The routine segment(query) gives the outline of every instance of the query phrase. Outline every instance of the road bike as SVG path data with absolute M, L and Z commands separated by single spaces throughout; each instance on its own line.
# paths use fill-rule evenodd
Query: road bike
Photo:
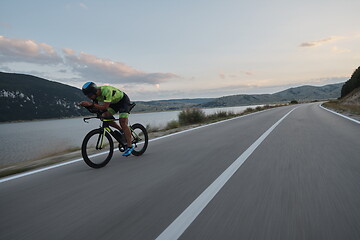
M 93 168 L 100 168 L 106 166 L 112 158 L 114 150 L 114 143 L 113 138 L 119 143 L 118 148 L 120 152 L 124 152 L 127 147 L 127 142 L 123 131 L 116 130 L 112 130 L 109 125 L 111 121 L 115 121 L 120 119 L 106 119 L 101 117 L 101 112 L 96 112 L 98 116 L 83 118 L 84 122 L 88 123 L 88 120 L 93 119 L 99 119 L 102 124 L 100 124 L 99 128 L 93 130 L 88 133 L 83 140 L 81 150 L 83 159 L 87 165 Z M 146 150 L 148 145 L 148 134 L 146 129 L 143 125 L 139 123 L 134 124 L 129 126 L 131 132 L 132 138 L 132 143 L 135 147 L 132 153 L 135 156 L 139 156 L 143 154 Z M 133 104 L 130 110 L 135 106 Z M 89 108 L 88 111 L 93 112 Z

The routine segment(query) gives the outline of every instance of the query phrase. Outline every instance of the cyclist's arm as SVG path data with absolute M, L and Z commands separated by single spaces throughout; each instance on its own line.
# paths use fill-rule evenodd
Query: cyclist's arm
M 109 107 L 111 103 L 112 102 L 104 102 L 102 105 L 93 103 L 93 107 L 97 108 L 95 109 L 103 110 L 107 110 Z

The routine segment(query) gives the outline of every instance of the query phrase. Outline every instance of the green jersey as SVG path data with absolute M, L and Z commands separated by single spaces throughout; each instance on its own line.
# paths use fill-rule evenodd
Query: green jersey
M 124 94 L 122 91 L 114 87 L 110 86 L 102 86 L 98 87 L 101 89 L 101 95 L 96 98 L 97 101 L 100 102 L 109 102 L 113 104 L 118 102 L 123 98 Z

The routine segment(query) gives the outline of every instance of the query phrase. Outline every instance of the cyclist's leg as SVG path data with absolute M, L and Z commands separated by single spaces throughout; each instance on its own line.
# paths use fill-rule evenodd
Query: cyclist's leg
M 128 117 L 124 115 L 127 115 L 127 113 L 120 113 L 120 120 L 119 118 L 120 125 L 124 132 L 127 143 L 127 146 L 130 147 L 132 146 L 132 137 L 130 129 L 128 126 Z
M 116 119 L 112 116 L 114 115 L 108 111 L 102 114 L 102 116 L 103 118 L 108 119 Z M 122 129 L 115 121 L 111 121 L 110 123 L 109 121 L 109 125 L 112 127 L 116 128 L 116 129 L 120 130 Z
M 128 147 L 131 147 L 132 145 L 132 139 L 131 132 L 128 126 L 128 117 L 130 110 L 131 103 L 129 97 L 124 92 L 124 95 L 122 99 L 120 100 L 118 105 L 119 117 L 120 126 L 121 126 L 124 132 Z

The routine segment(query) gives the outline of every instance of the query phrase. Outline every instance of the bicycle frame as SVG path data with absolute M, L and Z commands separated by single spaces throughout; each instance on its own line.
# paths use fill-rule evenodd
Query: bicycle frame
M 99 138 L 96 145 L 96 149 L 99 150 L 99 149 L 101 150 L 104 146 L 104 139 L 106 132 L 109 132 L 111 136 L 112 134 L 110 133 L 114 132 L 109 128 L 111 127 L 106 127 L 102 126 L 101 128 L 103 129 L 103 134 L 99 135 Z M 100 147 L 99 144 L 99 140 L 100 142 Z
M 84 122 L 88 123 L 87 120 L 91 119 L 96 118 L 100 119 L 102 123 L 102 126 L 100 126 L 101 132 L 104 134 L 99 135 L 99 139 L 97 140 L 96 149 L 98 150 L 103 148 L 104 146 L 104 139 L 106 132 L 107 132 L 124 147 L 126 145 L 121 141 L 120 141 L 114 136 L 114 132 L 110 127 L 109 122 L 111 122 L 119 120 L 120 119 L 104 119 L 97 117 L 91 117 L 87 118 L 83 118 Z M 130 130 L 133 137 L 133 138 L 140 139 L 140 138 L 137 133 L 133 130 L 130 124 L 128 126 Z

